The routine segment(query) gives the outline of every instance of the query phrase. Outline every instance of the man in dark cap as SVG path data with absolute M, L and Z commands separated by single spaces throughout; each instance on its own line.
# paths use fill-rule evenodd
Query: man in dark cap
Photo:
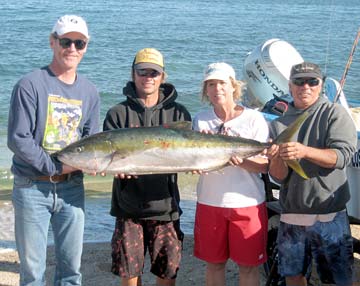
M 300 115 L 306 112 L 310 114 L 295 136 L 294 142 L 290 142 L 279 145 L 273 145 L 268 151 L 270 162 L 270 174 L 274 180 L 281 184 L 280 195 L 281 215 L 278 235 L 279 265 L 279 271 L 281 275 L 286 277 L 286 285 L 308 285 L 304 275 L 314 257 L 318 273 L 323 282 L 331 281 L 337 285 L 352 285 L 352 269 L 353 265 L 352 240 L 346 209 L 346 204 L 350 197 L 349 187 L 345 171 L 346 166 L 350 163 L 352 156 L 356 149 L 357 135 L 353 122 L 346 110 L 340 105 L 331 103 L 325 98 L 321 96 L 323 80 L 321 70 L 316 64 L 305 62 L 292 67 L 290 76 L 289 87 L 293 100 L 284 116 L 272 122 L 270 127 L 271 137 L 274 138 Z M 287 164 L 288 160 L 298 160 L 309 179 L 304 179 L 289 169 Z

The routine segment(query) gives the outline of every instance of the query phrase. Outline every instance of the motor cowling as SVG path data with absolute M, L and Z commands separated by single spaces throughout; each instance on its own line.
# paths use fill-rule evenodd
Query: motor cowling
M 288 83 L 291 67 L 296 64 L 300 63 L 304 61 L 302 57 L 292 45 L 285 41 L 278 39 L 270 39 L 258 46 L 246 56 L 244 63 L 243 72 L 244 80 L 247 85 L 247 89 L 243 97 L 244 105 L 253 108 L 262 109 L 266 103 L 276 97 L 280 98 L 286 96 L 288 93 Z

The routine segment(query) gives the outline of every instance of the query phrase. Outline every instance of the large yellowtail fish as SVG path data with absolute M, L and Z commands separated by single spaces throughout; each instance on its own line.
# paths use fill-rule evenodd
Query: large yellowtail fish
M 207 134 L 191 130 L 191 122 L 178 122 L 167 125 L 152 127 L 126 128 L 101 132 L 74 142 L 55 154 L 61 162 L 89 173 L 102 172 L 113 174 L 122 174 L 135 175 L 186 172 L 196 170 L 207 171 L 216 170 L 226 166 L 233 155 L 242 158 L 247 158 L 259 154 L 265 149 L 269 147 L 271 143 L 262 143 L 255 140 L 223 135 Z M 274 143 L 288 142 L 307 117 L 305 113 L 275 139 Z M 304 178 L 308 178 L 297 161 L 293 161 L 288 165 Z

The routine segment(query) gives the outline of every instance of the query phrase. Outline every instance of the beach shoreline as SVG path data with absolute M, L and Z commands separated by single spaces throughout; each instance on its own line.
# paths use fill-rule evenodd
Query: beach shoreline
M 104 285 L 111 286 L 120 284 L 120 278 L 110 273 L 111 265 L 111 250 L 110 241 L 86 242 L 86 238 L 83 245 L 82 266 L 81 271 L 83 276 L 83 280 L 82 284 L 88 286 L 95 286 Z M 177 283 L 178 286 L 199 285 L 205 285 L 205 263 L 201 261 L 193 256 L 193 235 L 185 232 L 182 255 L 182 260 L 178 274 Z M 196 196 L 195 186 L 198 179 L 198 175 L 185 174 L 181 173 L 178 177 L 182 208 L 184 212 L 182 216 L 183 227 L 192 230 L 192 226 Z M 16 250 L 11 248 L 7 248 L 0 251 L 0 286 L 11 286 L 19 284 L 19 258 Z M 112 176 L 102 177 L 98 176 L 94 177 L 86 176 L 85 181 L 86 197 L 93 198 L 110 198 L 111 192 Z M 55 269 L 55 264 L 54 249 L 53 245 L 49 245 L 48 250 L 46 276 L 47 285 L 51 285 Z M 226 273 L 227 279 L 227 285 L 238 285 L 238 269 L 236 264 L 229 260 Z M 150 273 L 149 257 L 146 257 L 144 269 L 144 274 L 142 278 L 143 285 L 155 285 L 155 276 Z M 11 204 L 11 189 L 8 187 L 0 191 L 0 205 L 9 207 Z
M 94 243 L 85 243 L 83 251 L 81 272 L 83 276 L 82 284 L 88 286 L 97 286 L 102 285 L 113 286 L 117 286 L 121 283 L 119 277 L 114 275 L 110 272 L 111 266 L 111 247 L 110 242 L 98 242 Z M 177 286 L 200 285 L 204 285 L 205 263 L 201 261 L 193 256 L 193 239 L 192 235 L 185 235 L 182 255 L 182 259 L 177 279 Z M 19 259 L 16 250 L 9 250 L 5 252 L 0 252 L 0 286 L 13 286 L 18 285 L 19 275 Z M 55 264 L 54 250 L 53 246 L 49 246 L 48 250 L 46 276 L 47 285 L 51 285 L 55 269 Z M 238 274 L 237 265 L 230 260 L 227 265 L 226 278 L 227 276 L 227 285 L 238 285 Z M 155 276 L 150 273 L 149 268 L 149 257 L 147 256 L 142 278 L 143 284 L 148 286 L 155 285 Z
M 83 276 L 82 279 L 82 285 L 91 286 L 107 285 L 108 286 L 116 286 L 120 285 L 120 281 L 119 277 L 114 275 L 110 272 L 111 266 L 111 247 L 110 242 L 96 242 L 84 243 L 83 250 L 81 272 Z M 177 286 L 200 285 L 205 285 L 205 275 L 206 263 L 193 256 L 193 235 L 185 235 L 183 246 L 181 265 L 179 270 L 176 284 Z M 19 285 L 19 258 L 16 250 L 8 249 L 0 252 L 0 286 L 14 286 Z M 47 259 L 47 267 L 45 275 L 47 283 L 46 285 L 52 285 L 56 263 L 55 259 L 53 246 L 48 246 Z M 226 286 L 238 286 L 238 266 L 229 259 L 226 269 Z M 144 286 L 155 286 L 155 276 L 150 273 L 150 268 L 149 257 L 147 256 L 145 261 L 144 272 L 142 280 Z M 360 285 L 360 256 L 355 253 L 354 276 L 354 285 Z M 261 281 L 260 285 L 265 285 L 266 277 L 262 266 L 260 266 L 260 275 Z M 312 285 L 321 285 L 314 270 L 312 277 Z M 360 228 L 357 228 L 356 232 L 360 234 Z
M 108 286 L 116 286 L 120 285 L 120 281 L 119 277 L 114 275 L 110 272 L 111 266 L 111 247 L 110 242 L 96 242 L 92 243 L 85 243 L 83 251 L 81 271 L 82 275 L 82 285 L 91 286 L 107 285 Z M 179 269 L 176 286 L 201 285 L 205 285 L 205 273 L 206 263 L 193 256 L 193 235 L 186 235 L 184 239 L 181 264 Z M 16 250 L 9 250 L 5 252 L 0 252 L 0 286 L 14 286 L 19 285 L 19 259 Z M 47 283 L 46 285 L 52 285 L 56 262 L 55 261 L 53 246 L 48 246 L 47 267 L 45 275 Z M 238 266 L 229 259 L 226 269 L 226 286 L 238 286 Z M 147 255 L 142 280 L 144 286 L 155 286 L 155 276 L 150 273 L 149 257 Z M 360 285 L 360 278 L 359 274 L 360 270 L 360 256 L 355 253 L 354 281 L 354 285 Z M 261 281 L 260 285 L 265 285 L 266 277 L 262 266 L 260 266 L 260 275 Z M 314 271 L 312 278 L 312 285 L 321 285 Z
M 87 241 L 83 244 L 82 266 L 81 271 L 83 275 L 83 285 L 89 286 L 108 285 L 106 286 L 120 285 L 120 278 L 110 273 L 111 265 L 111 246 L 109 237 L 108 241 L 102 239 Z M 193 235 L 185 232 L 182 255 L 182 259 L 176 285 L 178 286 L 199 285 L 205 285 L 205 268 L 206 264 L 193 256 Z M 0 286 L 11 286 L 19 285 L 19 259 L 16 249 L 10 248 L 4 248 L 0 250 Z M 184 207 L 184 212 L 182 218 L 183 222 L 189 224 L 188 229 L 192 229 L 192 220 L 194 215 L 191 209 L 195 207 L 195 185 L 197 180 L 197 176 L 182 174 L 179 177 L 179 184 L 183 203 L 187 200 L 190 205 L 188 208 Z M 85 179 L 86 191 L 87 196 L 94 198 L 110 197 L 111 178 L 94 177 Z M 49 244 L 46 274 L 47 285 L 52 285 L 52 282 L 56 264 L 54 254 L 54 246 Z M 226 273 L 227 286 L 238 285 L 238 268 L 236 264 L 230 260 L 227 264 Z M 151 286 L 155 285 L 155 276 L 149 272 L 149 257 L 146 257 L 146 262 L 142 279 L 144 285 Z M 11 204 L 11 190 L 7 189 L 0 191 L 0 207 L 9 207 Z M 360 255 L 355 253 L 354 276 L 354 285 L 360 285 Z M 352 236 L 360 240 L 360 225 L 351 225 Z M 265 285 L 266 278 L 262 266 L 260 266 L 261 280 L 261 285 Z M 319 285 L 316 275 L 313 275 L 314 282 L 313 285 Z M 106 210 L 107 216 L 110 216 Z
M 116 219 L 110 215 L 111 200 L 112 176 L 92 176 L 86 175 L 84 180 L 85 186 L 85 223 L 84 242 L 99 242 L 110 240 Z M 0 251 L 9 248 L 15 248 L 14 217 L 14 213 L 11 200 L 12 186 L 9 185 L 6 187 L 2 185 L 0 191 Z M 178 178 L 181 200 L 180 204 L 183 211 L 182 218 L 182 229 L 185 234 L 192 234 L 196 200 L 195 188 L 198 176 L 189 174 L 179 174 Z M 50 228 L 48 244 L 53 243 L 52 232 Z

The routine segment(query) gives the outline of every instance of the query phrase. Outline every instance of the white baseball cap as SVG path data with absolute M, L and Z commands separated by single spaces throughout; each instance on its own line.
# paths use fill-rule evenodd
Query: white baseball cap
M 224 81 L 229 80 L 230 77 L 234 79 L 235 81 L 235 72 L 233 68 L 228 64 L 223 62 L 219 62 L 215 63 L 209 64 L 205 70 L 204 78 L 203 80 L 204 82 L 211 79 L 224 80 Z
M 67 33 L 72 32 L 76 32 L 80 33 L 86 37 L 88 40 L 90 37 L 88 31 L 87 25 L 85 21 L 82 17 L 74 15 L 64 15 L 57 20 L 52 30 L 52 33 L 56 33 L 59 37 Z

